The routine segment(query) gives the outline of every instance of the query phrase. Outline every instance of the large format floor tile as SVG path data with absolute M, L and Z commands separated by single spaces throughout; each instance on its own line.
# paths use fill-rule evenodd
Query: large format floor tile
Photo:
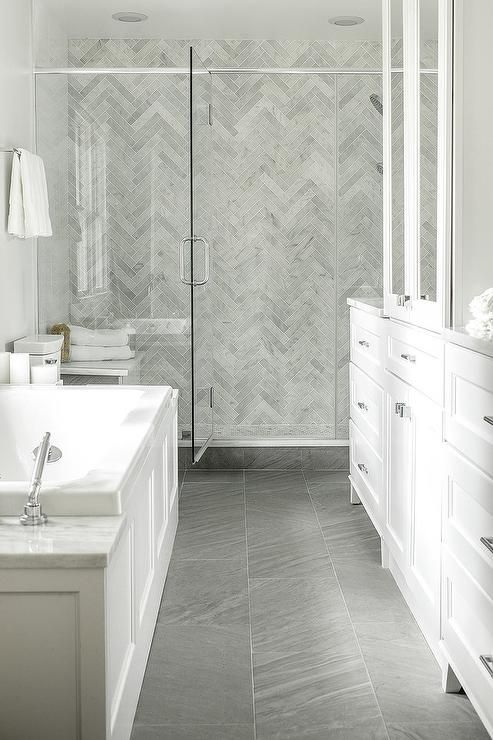
M 390 740 L 488 740 L 490 737 L 483 726 L 477 721 L 472 723 L 433 722 L 402 724 L 388 723 L 387 726 Z
M 333 569 L 323 537 L 319 531 L 314 530 L 313 532 L 300 532 L 287 535 L 283 532 L 274 532 L 270 538 L 248 538 L 248 553 L 249 573 L 251 578 L 309 577 L 322 577 L 333 574 Z
M 331 725 L 311 727 L 299 726 L 291 721 L 285 721 L 270 723 L 262 723 L 257 725 L 257 740 L 389 740 L 385 724 L 382 718 L 369 719 L 363 715 L 359 717 L 356 712 L 353 716 L 345 718 L 341 725 L 337 722 Z
M 254 653 L 254 689 L 257 727 L 261 730 L 263 725 L 288 724 L 295 728 L 324 726 L 343 727 L 356 716 L 363 720 L 372 721 L 380 718 L 380 712 L 352 630 L 348 625 L 345 632 L 339 632 L 337 642 L 329 647 L 322 647 L 319 651 L 301 652 L 288 655 L 277 653 Z
M 250 641 L 243 631 L 212 627 L 181 627 L 157 624 L 156 630 L 136 715 L 136 723 L 169 725 L 194 724 L 249 724 L 253 723 L 250 647 Z
M 278 652 L 287 653 L 313 650 L 318 651 L 326 645 L 330 645 L 337 641 L 340 633 L 347 629 L 347 611 L 335 576 L 325 578 L 311 578 L 251 579 L 250 584 L 250 593 L 253 648 L 254 652 Z
M 249 630 L 249 610 L 246 562 L 231 560 L 190 560 L 175 560 L 170 568 L 158 619 L 161 624 L 180 625 L 191 625 L 242 626 Z

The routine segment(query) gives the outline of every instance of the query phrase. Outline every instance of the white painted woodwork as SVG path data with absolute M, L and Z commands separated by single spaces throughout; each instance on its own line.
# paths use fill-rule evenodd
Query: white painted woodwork
M 170 559 L 178 519 L 176 422 L 177 412 L 177 391 L 143 460 L 131 471 L 132 492 L 126 503 L 125 524 L 107 567 L 77 568 L 73 556 L 68 559 L 67 567 L 27 569 L 17 568 L 0 570 L 0 653 L 2 657 L 2 690 L 0 694 L 0 736 L 14 740 L 129 740 Z
M 382 478 L 382 462 L 363 435 L 354 424 L 350 421 L 350 480 L 359 498 L 364 505 L 378 532 L 382 532 L 382 519 L 381 515 L 383 491 Z
M 445 439 L 486 472 L 493 476 L 493 424 L 486 421 L 484 417 L 493 417 L 493 358 L 488 357 L 448 343 L 446 350 L 445 405 L 446 410 L 445 427 Z
M 357 309 L 351 308 L 350 311 L 351 318 L 350 331 L 350 353 L 351 361 L 364 370 L 366 374 L 379 382 L 383 371 L 384 359 L 384 343 L 381 328 L 381 320 L 377 317 L 371 315 Z
M 382 388 L 354 364 L 350 362 L 350 416 L 352 420 L 358 427 L 377 454 L 381 459 L 383 454 L 383 430 L 384 396 Z
M 392 321 L 388 325 L 385 367 L 393 373 L 441 405 L 443 401 L 443 343 L 434 333 L 415 329 Z

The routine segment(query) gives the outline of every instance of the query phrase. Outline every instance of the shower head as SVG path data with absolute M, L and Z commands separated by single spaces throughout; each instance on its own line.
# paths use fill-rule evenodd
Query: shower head
M 374 93 L 375 94 L 370 95 L 370 102 L 380 115 L 383 115 L 383 105 L 380 97 L 378 94 Z
M 382 175 L 383 175 L 384 170 L 383 165 L 383 163 L 377 163 L 376 166 L 376 168 L 379 174 Z

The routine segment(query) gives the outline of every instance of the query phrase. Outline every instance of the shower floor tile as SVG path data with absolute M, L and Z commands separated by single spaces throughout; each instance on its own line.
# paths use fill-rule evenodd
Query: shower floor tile
M 405 740 L 484 740 L 487 736 L 466 696 L 443 695 L 439 671 L 391 575 L 379 566 L 379 538 L 362 507 L 349 504 L 347 473 L 291 470 L 195 470 L 186 470 L 180 498 L 180 523 L 131 740 Z

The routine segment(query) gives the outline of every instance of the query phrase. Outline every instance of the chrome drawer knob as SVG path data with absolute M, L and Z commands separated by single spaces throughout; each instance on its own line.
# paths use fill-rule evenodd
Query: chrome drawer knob
M 404 360 L 411 363 L 416 363 L 416 357 L 408 353 L 403 353 L 400 355 L 403 360 Z
M 368 412 L 368 407 L 365 403 L 360 401 L 361 402 L 357 402 L 358 407 L 363 411 L 366 412 Z
M 369 472 L 368 469 L 365 464 L 361 463 L 359 463 L 357 467 L 358 467 L 360 471 L 364 473 L 366 475 L 368 475 Z

